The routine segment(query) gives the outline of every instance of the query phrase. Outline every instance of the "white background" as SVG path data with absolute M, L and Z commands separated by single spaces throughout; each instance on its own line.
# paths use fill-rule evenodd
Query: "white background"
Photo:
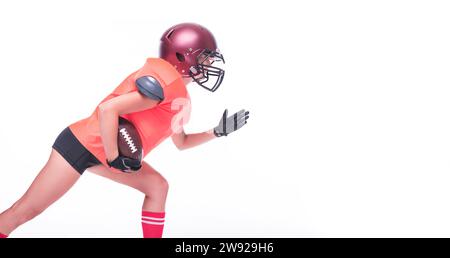
M 47 160 L 54 138 L 68 124 L 90 115 L 98 102 L 115 88 L 127 75 L 142 66 L 146 57 L 157 56 L 160 34 L 171 25 L 187 21 L 201 23 L 214 32 L 227 62 L 225 82 L 214 95 L 194 85 L 188 86 L 193 102 L 193 112 L 187 132 L 199 132 L 215 126 L 225 108 L 235 111 L 244 107 L 251 111 L 250 123 L 238 132 L 191 150 L 179 152 L 168 139 L 145 159 L 165 176 L 170 184 L 165 231 L 165 237 L 411 237 L 450 236 L 450 120 L 450 47 L 450 4 L 445 1 L 88 1 L 1 1 L 0 6 L 0 106 L 2 114 L 1 134 L 0 210 L 6 209 L 22 195 Z M 140 210 L 143 196 L 139 192 L 86 172 L 70 192 L 41 215 L 12 233 L 14 237 L 140 237 Z

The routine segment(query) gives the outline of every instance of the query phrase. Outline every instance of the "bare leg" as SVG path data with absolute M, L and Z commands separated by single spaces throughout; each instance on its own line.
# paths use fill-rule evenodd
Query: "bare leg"
M 67 192 L 75 183 L 79 179 L 80 175 L 58 152 L 52 149 L 49 159 L 24 195 L 7 210 L 0 214 L 0 232 L 4 234 L 8 235 L 19 226 L 30 220 L 38 215 Z
M 142 232 L 144 238 L 160 238 L 163 236 L 163 232 L 165 217 L 165 206 L 168 189 L 168 183 L 158 172 L 145 162 L 142 162 L 142 167 L 139 171 L 130 174 L 126 173 L 114 172 L 110 170 L 102 165 L 98 165 L 90 168 L 89 170 L 95 174 L 108 178 L 116 182 L 127 185 L 140 191 L 145 194 L 142 210 Z
M 147 211 L 162 212 L 165 210 L 165 206 L 168 189 L 168 184 L 164 177 L 160 174 L 146 162 L 142 162 L 142 167 L 137 173 L 121 173 L 113 172 L 102 165 L 97 165 L 88 169 L 88 171 L 100 176 L 105 177 L 119 183 L 129 186 L 138 190 L 145 194 L 143 205 L 142 209 Z

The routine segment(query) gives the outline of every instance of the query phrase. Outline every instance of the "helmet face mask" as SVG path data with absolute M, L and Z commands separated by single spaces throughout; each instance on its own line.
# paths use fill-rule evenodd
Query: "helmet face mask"
M 197 57 L 197 64 L 189 69 L 189 76 L 198 84 L 202 87 L 209 91 L 213 92 L 217 90 L 222 82 L 224 77 L 225 71 L 221 67 L 225 62 L 222 54 L 218 51 L 213 51 L 208 49 L 204 49 Z

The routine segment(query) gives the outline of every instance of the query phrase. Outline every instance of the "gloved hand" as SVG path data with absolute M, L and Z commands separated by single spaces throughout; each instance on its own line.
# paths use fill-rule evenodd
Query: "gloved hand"
M 223 114 L 218 126 L 214 128 L 214 133 L 217 137 L 226 136 L 231 133 L 239 129 L 247 123 L 247 119 L 249 118 L 249 111 L 247 111 L 243 109 L 236 113 L 228 117 L 228 110 L 226 109 Z
M 112 161 L 111 162 L 107 160 L 107 164 L 111 167 L 115 168 L 122 171 L 123 172 L 127 173 L 131 173 L 132 171 L 136 171 L 140 169 L 142 167 L 141 162 L 141 161 L 134 159 L 122 156 L 119 155 L 117 158 Z

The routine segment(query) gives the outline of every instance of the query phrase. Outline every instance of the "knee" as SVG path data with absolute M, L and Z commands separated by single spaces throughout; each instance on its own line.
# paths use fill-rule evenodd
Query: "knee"
M 155 199 L 159 199 L 163 198 L 165 199 L 167 195 L 169 187 L 169 185 L 167 181 L 164 177 L 160 176 L 149 178 L 145 181 L 144 185 L 143 190 L 142 192 L 148 197 Z

